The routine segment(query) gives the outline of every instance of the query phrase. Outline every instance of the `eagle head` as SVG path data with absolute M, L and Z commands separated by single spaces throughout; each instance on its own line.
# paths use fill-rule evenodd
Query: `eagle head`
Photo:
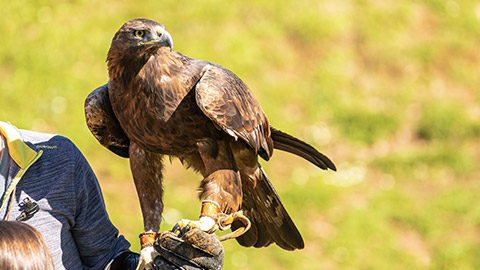
M 171 52 L 173 48 L 173 41 L 171 35 L 165 30 L 165 26 L 155 21 L 140 18 L 128 21 L 117 31 L 113 38 L 107 57 L 107 59 L 109 70 L 114 70 L 113 66 L 117 66 L 121 63 L 130 62 L 143 62 L 159 50 L 163 48 L 170 49 Z
M 152 20 L 144 19 L 135 19 L 127 22 L 117 31 L 112 40 L 110 50 L 117 50 L 122 52 L 125 54 L 133 54 L 137 55 L 144 54 L 152 54 L 161 47 L 168 47 L 171 51 L 173 48 L 173 41 L 171 35 L 165 30 L 165 26 Z

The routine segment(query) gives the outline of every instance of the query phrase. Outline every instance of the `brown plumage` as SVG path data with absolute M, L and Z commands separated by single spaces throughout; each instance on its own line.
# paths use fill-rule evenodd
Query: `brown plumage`
M 264 112 L 248 88 L 235 74 L 219 65 L 206 61 L 194 59 L 172 50 L 171 38 L 163 25 L 146 19 L 138 19 L 126 22 L 114 36 L 107 58 L 110 82 L 91 93 L 85 103 L 87 125 L 100 143 L 120 156 L 129 157 L 133 176 L 140 200 L 146 231 L 159 229 L 163 209 L 162 196 L 162 155 L 174 156 L 203 175 L 200 187 L 200 199 L 216 201 L 224 213 L 229 214 L 241 209 L 252 222 L 252 228 L 236 240 L 244 246 L 264 247 L 274 242 L 286 250 L 303 248 L 304 244 L 301 236 L 282 204 L 278 195 L 258 162 L 258 156 L 269 161 L 275 147 L 302 157 L 323 169 L 335 169 L 335 165 L 325 156 L 306 143 L 271 127 Z M 232 229 L 240 226 L 239 221 L 232 223 Z

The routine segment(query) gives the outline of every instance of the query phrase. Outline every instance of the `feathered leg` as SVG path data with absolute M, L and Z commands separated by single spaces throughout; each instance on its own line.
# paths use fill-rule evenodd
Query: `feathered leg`
M 214 201 L 220 206 L 220 210 L 224 213 L 229 214 L 236 212 L 240 208 L 242 197 L 242 185 L 239 172 L 234 159 L 232 152 L 228 143 L 224 141 L 205 140 L 197 143 L 200 156 L 205 166 L 205 171 L 204 178 L 200 186 L 201 191 L 200 195 L 200 199 Z
M 141 207 L 144 223 L 144 228 L 145 232 L 140 235 L 142 249 L 139 264 L 137 269 L 153 269 L 151 265 L 155 257 L 156 253 L 153 247 L 153 243 L 158 235 L 158 232 L 162 218 L 163 208 L 162 166 L 162 155 L 147 151 L 141 148 L 135 143 L 131 142 L 129 147 L 130 165 Z
M 235 163 L 233 155 L 228 142 L 220 140 L 206 139 L 197 142 L 199 156 L 201 160 L 202 165 L 200 170 L 204 176 L 200 186 L 201 191 L 199 196 L 202 201 L 202 209 L 199 221 L 182 220 L 177 224 L 181 227 L 198 227 L 203 230 L 209 232 L 213 232 L 218 229 L 224 229 L 230 225 L 237 216 L 233 215 L 238 211 L 242 201 L 242 185 L 239 172 Z

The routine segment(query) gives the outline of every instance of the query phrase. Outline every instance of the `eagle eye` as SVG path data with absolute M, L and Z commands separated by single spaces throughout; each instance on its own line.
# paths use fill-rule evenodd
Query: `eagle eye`
M 135 34 L 136 37 L 140 37 L 140 38 L 144 36 L 145 32 L 144 30 L 135 30 L 134 34 Z

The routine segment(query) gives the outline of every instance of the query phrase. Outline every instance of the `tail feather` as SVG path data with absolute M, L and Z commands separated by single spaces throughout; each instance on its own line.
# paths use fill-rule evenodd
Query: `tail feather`
M 283 249 L 290 250 L 300 249 L 304 248 L 304 243 L 302 237 L 283 205 L 276 191 L 263 170 L 261 168 L 261 176 L 257 178 L 257 184 L 254 189 L 248 188 L 243 190 L 243 196 L 242 209 L 245 215 L 249 218 L 252 223 L 252 228 L 236 240 L 243 246 L 265 247 L 274 242 Z M 239 221 L 235 221 L 232 225 L 232 230 L 234 230 L 242 225 Z
M 318 151 L 310 145 L 298 139 L 293 136 L 279 130 L 271 126 L 271 137 L 274 143 L 274 148 L 288 152 L 294 154 L 303 158 L 324 170 L 329 169 L 336 171 L 336 166 L 329 158 Z

